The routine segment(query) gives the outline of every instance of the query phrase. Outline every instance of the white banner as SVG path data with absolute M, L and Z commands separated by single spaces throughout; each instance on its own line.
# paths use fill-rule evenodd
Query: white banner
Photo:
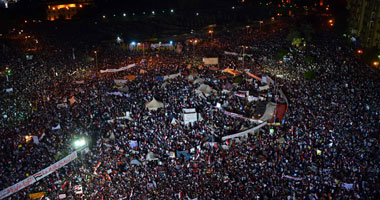
M 49 175 L 58 169 L 69 163 L 75 159 L 77 158 L 77 153 L 76 151 L 74 152 L 62 159 L 46 168 L 35 174 L 33 176 L 36 180 L 37 181 L 38 181 L 45 177 Z
M 183 109 L 183 112 L 186 113 L 192 113 L 196 112 L 196 109 L 194 108 L 187 108 Z
M 268 90 L 270 87 L 267 85 L 263 86 L 260 86 L 259 89 L 261 91 Z
M 172 79 L 176 78 L 181 75 L 180 71 L 179 73 L 168 75 L 163 77 L 163 80 Z
M 132 68 L 136 66 L 135 64 L 131 64 L 125 67 L 122 67 L 118 69 L 112 69 L 100 70 L 100 73 L 114 72 L 118 72 L 126 70 Z
M 295 177 L 287 175 L 283 175 L 284 178 L 287 178 L 293 180 L 299 181 L 303 180 L 303 178 Z
M 241 137 L 249 133 L 251 133 L 259 129 L 267 124 L 267 122 L 265 122 L 255 127 L 242 132 L 227 136 L 223 137 L 222 136 L 222 140 L 226 140 L 238 137 Z
M 203 61 L 205 65 L 217 65 L 218 63 L 218 58 L 203 58 Z
M 1 191 L 0 192 L 0 200 L 5 198 L 17 192 L 30 185 L 31 185 L 45 177 L 77 158 L 77 152 L 75 151 L 69 155 L 50 166 L 31 176 Z
M 56 130 L 61 129 L 61 127 L 59 123 L 56 127 L 52 127 L 52 130 Z
M 187 113 L 189 114 L 184 114 L 184 123 L 186 124 L 194 122 L 198 121 L 197 120 L 197 113 Z
M 36 181 L 34 177 L 32 176 L 29 177 L 5 189 L 1 191 L 0 192 L 0 200 L 5 198 L 17 192 L 30 185 L 35 183 Z
M 250 102 L 254 101 L 258 101 L 259 99 L 259 97 L 249 96 L 248 97 L 248 101 Z
M 7 94 L 9 92 L 13 92 L 13 88 L 7 88 L 6 90 Z
M 114 80 L 114 83 L 119 86 L 122 85 L 126 84 L 129 80 Z
M 232 52 L 224 51 L 224 54 L 228 55 L 237 56 L 238 56 L 238 53 Z

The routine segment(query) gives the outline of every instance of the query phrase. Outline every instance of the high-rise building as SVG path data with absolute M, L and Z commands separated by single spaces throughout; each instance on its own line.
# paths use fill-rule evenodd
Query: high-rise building
M 349 29 L 350 33 L 358 37 L 362 44 L 366 47 L 374 47 L 380 49 L 380 0 L 347 0 L 347 8 L 350 12 L 349 25 Z
M 80 11 L 83 7 L 87 6 L 92 5 L 93 1 L 91 0 L 70 0 L 68 1 L 58 0 L 56 1 L 52 1 L 47 3 L 47 20 L 53 21 L 59 19 L 70 19 Z

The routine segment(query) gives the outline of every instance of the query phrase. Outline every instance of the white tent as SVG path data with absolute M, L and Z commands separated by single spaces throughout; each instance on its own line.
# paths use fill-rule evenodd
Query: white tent
M 185 78 L 189 81 L 193 81 L 194 80 L 194 76 L 192 74 L 190 75 Z
M 146 106 L 150 111 L 153 110 L 157 110 L 159 108 L 163 108 L 164 106 L 164 104 L 163 103 L 158 101 L 154 98 L 153 99 L 153 100 L 146 104 Z
M 201 78 L 196 79 L 193 83 L 195 84 L 198 83 L 203 83 L 205 80 Z
M 153 152 L 149 152 L 146 157 L 146 159 L 147 161 L 158 160 L 158 155 L 154 154 Z
M 264 121 L 266 121 L 272 119 L 274 115 L 275 109 L 277 104 L 272 102 L 269 102 L 268 104 L 267 102 L 266 109 L 263 115 L 259 120 Z
M 211 94 L 212 89 L 209 85 L 203 84 L 201 85 L 196 89 L 196 93 L 200 95 L 203 94 L 207 97 Z
M 168 82 L 164 82 L 161 86 L 161 88 L 165 88 L 169 83 Z

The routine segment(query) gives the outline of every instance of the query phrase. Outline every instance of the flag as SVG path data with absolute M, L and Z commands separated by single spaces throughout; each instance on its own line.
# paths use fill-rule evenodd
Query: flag
M 52 130 L 56 130 L 61 129 L 61 127 L 59 123 L 56 127 L 52 127 Z
M 66 182 L 62 185 L 61 189 L 63 190 L 67 184 L 67 181 L 64 181 Z
M 106 175 L 108 180 L 111 181 L 111 179 L 109 175 L 107 173 Z
M 133 195 L 133 187 L 130 193 L 130 197 L 129 195 L 130 199 Z
M 98 174 L 96 172 L 98 167 L 100 166 L 101 162 L 98 162 L 97 166 L 94 168 L 94 174 Z
M 77 102 L 74 96 L 71 96 L 73 97 L 69 99 L 70 105 L 75 104 L 73 103 Z

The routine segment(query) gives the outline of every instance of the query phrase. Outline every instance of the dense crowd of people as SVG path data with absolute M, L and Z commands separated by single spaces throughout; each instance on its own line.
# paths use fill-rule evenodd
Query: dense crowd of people
M 0 187 L 4 189 L 40 171 L 75 151 L 72 143 L 79 138 L 86 138 L 89 147 L 78 152 L 78 157 L 52 174 L 4 199 L 27 199 L 30 193 L 46 192 L 43 198 L 57 199 L 63 194 L 68 199 L 305 199 L 375 199 L 380 194 L 379 163 L 379 106 L 376 99 L 380 96 L 378 73 L 355 58 L 355 49 L 329 33 L 322 33 L 304 49 L 295 49 L 284 39 L 288 29 L 278 23 L 265 32 L 258 30 L 247 33 L 246 29 L 215 34 L 213 40 L 205 39 L 197 46 L 185 45 L 182 52 L 171 51 L 125 52 L 112 45 L 100 45 L 96 47 L 84 44 L 68 45 L 63 41 L 39 41 L 39 46 L 32 60 L 26 60 L 21 52 L 2 60 L 2 66 L 8 66 L 11 71 L 7 77 L 2 74 L 2 91 L 0 101 L 0 149 Z M 223 140 L 221 138 L 257 126 L 250 120 L 261 102 L 281 102 L 280 88 L 288 100 L 288 109 L 280 126 L 265 126 L 260 130 L 235 139 Z M 197 122 L 184 124 L 183 113 L 184 108 L 195 108 L 198 115 Z M 247 70 L 261 78 L 265 75 L 276 81 L 268 90 L 259 90 L 265 83 L 245 74 Z M 291 49 L 291 60 L 277 61 L 273 58 L 279 48 Z M 243 62 L 233 55 L 226 55 L 224 51 L 242 53 L 242 45 L 248 47 L 246 53 L 251 55 Z M 101 69 L 118 68 L 134 63 L 135 67 L 116 73 L 100 73 Z M 202 58 L 210 55 L 219 57 L 219 65 L 203 65 Z M 154 99 L 163 103 L 164 107 L 150 111 L 145 105 Z M 313 80 L 305 80 L 303 74 L 309 70 L 316 70 L 317 77 Z M 238 78 L 221 71 L 227 67 L 242 73 Z M 261 97 L 259 101 L 248 101 L 247 96 L 236 95 L 247 91 L 250 96 Z M 210 87 L 212 92 L 200 94 L 198 89 L 202 84 Z M 88 64 L 87 56 L 94 57 L 93 50 L 97 50 L 96 60 Z M 228 115 L 216 106 L 245 117 Z M 315 62 L 311 64 L 305 61 L 306 56 L 314 56 Z M 178 74 L 175 78 L 163 80 L 165 75 Z M 37 144 L 25 136 L 38 136 Z M 76 194 L 76 185 L 82 186 L 83 193 Z M 120 85 L 113 80 L 130 79 Z

